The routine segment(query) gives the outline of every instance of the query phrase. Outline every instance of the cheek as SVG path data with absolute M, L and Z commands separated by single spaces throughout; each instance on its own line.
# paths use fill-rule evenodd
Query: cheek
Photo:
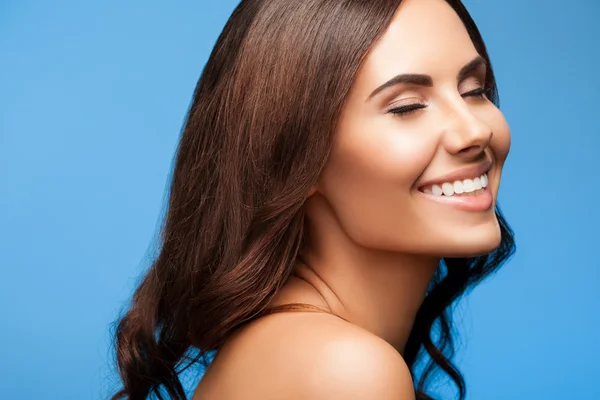
M 422 130 L 412 132 L 408 130 L 399 131 L 395 121 L 391 118 L 375 126 L 363 126 L 356 124 L 350 129 L 340 130 L 332 148 L 328 163 L 322 174 L 320 185 L 322 193 L 328 200 L 339 222 L 347 233 L 356 241 L 363 244 L 386 242 L 401 232 L 403 226 L 409 226 L 416 222 L 417 214 L 412 208 L 412 199 L 411 188 L 422 172 L 429 164 L 436 151 L 435 139 L 422 134 Z
M 435 138 L 423 134 L 422 130 L 398 129 L 397 122 L 390 118 L 374 124 L 354 124 L 351 129 L 341 130 L 336 138 L 332 148 L 328 165 L 329 172 L 352 186 L 364 187 L 373 185 L 394 188 L 410 187 L 430 162 L 436 152 L 436 145 Z

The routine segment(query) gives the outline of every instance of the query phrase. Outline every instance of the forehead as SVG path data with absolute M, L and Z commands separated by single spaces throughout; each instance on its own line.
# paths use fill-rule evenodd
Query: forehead
M 358 78 L 367 78 L 380 83 L 399 73 L 420 73 L 435 76 L 455 75 L 458 70 L 478 54 L 460 18 L 448 3 L 443 0 L 403 0 L 395 14 L 388 28 L 377 43 L 373 46 L 364 63 Z

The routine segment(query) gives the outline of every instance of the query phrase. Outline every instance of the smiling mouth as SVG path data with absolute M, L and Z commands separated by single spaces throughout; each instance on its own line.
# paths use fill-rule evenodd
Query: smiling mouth
M 418 190 L 424 193 L 436 196 L 453 197 L 472 196 L 476 196 L 485 192 L 485 189 L 489 184 L 487 172 L 477 177 L 467 179 L 424 186 L 419 188 Z

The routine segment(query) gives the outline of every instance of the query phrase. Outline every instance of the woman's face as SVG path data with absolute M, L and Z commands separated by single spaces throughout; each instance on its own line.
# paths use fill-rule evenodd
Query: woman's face
M 351 239 L 365 247 L 444 257 L 474 256 L 491 252 L 500 244 L 500 228 L 494 211 L 503 165 L 510 148 L 510 132 L 502 113 L 480 92 L 484 87 L 486 68 L 459 17 L 444 0 L 404 0 L 386 32 L 368 55 L 358 75 L 342 114 L 328 163 L 316 188 L 319 195 L 325 198 L 340 225 Z M 397 113 L 412 108 L 412 113 Z

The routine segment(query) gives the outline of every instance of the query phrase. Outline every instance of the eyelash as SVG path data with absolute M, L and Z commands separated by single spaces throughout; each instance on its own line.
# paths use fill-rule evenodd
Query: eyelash
M 427 106 L 419 103 L 415 103 L 408 105 L 391 109 L 389 113 L 402 117 L 412 113 Z M 474 90 L 463 95 L 463 97 L 471 97 L 484 98 L 484 95 L 489 95 L 490 89 L 488 88 L 481 88 Z

